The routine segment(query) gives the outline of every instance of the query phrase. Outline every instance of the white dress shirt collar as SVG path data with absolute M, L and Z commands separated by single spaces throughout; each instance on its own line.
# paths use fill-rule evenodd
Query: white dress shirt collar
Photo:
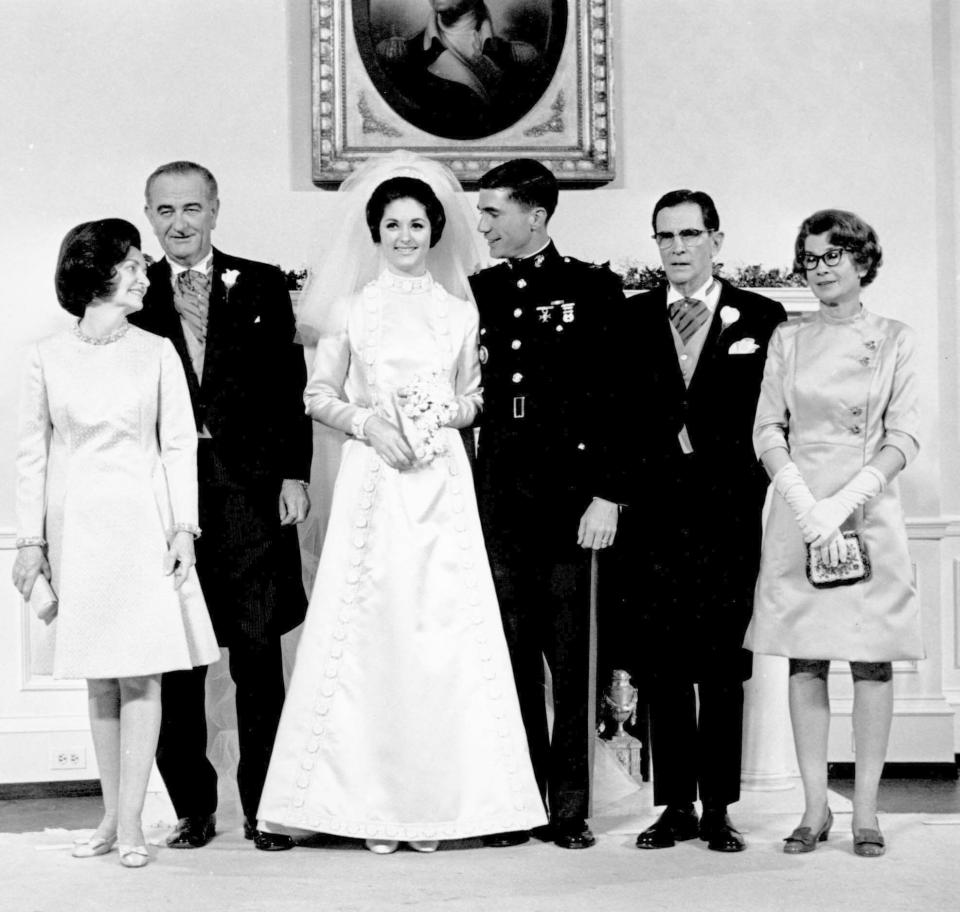
M 711 314 L 715 311 L 721 291 L 721 283 L 712 275 L 706 282 L 693 293 L 686 295 L 676 289 L 672 284 L 668 284 L 666 303 L 668 307 L 673 303 L 686 297 L 703 301 Z
M 208 254 L 195 264 L 189 267 L 176 263 L 168 257 L 166 257 L 171 269 L 171 277 L 174 281 L 179 274 L 190 269 L 210 275 L 212 268 L 213 250 L 211 249 Z

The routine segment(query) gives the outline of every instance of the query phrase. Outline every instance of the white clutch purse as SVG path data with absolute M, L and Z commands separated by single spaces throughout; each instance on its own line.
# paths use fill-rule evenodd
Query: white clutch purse
M 27 602 L 29 606 L 40 620 L 49 623 L 56 617 L 58 610 L 58 599 L 46 577 L 41 573 L 37 577 Z

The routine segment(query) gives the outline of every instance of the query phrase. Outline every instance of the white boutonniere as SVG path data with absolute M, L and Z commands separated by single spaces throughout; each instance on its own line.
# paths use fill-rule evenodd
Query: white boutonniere
M 759 350 L 759 346 L 753 337 L 745 337 L 732 343 L 728 350 L 728 354 L 733 355 L 745 355 L 752 354 Z
M 733 307 L 725 306 L 720 309 L 720 316 L 722 327 L 724 330 L 740 319 L 740 311 Z
M 233 288 L 240 274 L 239 270 L 233 269 L 229 270 L 225 270 L 220 276 L 225 288 L 228 292 Z

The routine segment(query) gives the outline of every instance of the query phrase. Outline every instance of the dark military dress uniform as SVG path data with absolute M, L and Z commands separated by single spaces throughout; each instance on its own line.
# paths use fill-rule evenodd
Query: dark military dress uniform
M 484 404 L 475 466 L 480 513 L 512 661 L 534 769 L 554 824 L 586 818 L 588 809 L 587 729 L 590 553 L 577 544 L 578 523 L 594 497 L 622 503 L 626 479 L 622 451 L 616 438 L 617 358 L 610 356 L 624 302 L 619 278 L 605 266 L 594 266 L 559 254 L 552 243 L 538 254 L 483 270 L 470 280 L 480 312 Z M 555 717 L 551 741 L 545 713 L 542 655 L 546 657 L 552 676 Z

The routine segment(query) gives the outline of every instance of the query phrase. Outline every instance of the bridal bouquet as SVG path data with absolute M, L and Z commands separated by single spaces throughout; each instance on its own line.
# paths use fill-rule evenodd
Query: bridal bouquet
M 397 400 L 400 413 L 414 432 L 407 435 L 418 461 L 423 464 L 429 463 L 437 456 L 446 453 L 446 446 L 440 432 L 456 415 L 458 411 L 453 390 L 446 376 L 438 372 L 425 375 L 418 375 L 410 382 L 397 390 Z

